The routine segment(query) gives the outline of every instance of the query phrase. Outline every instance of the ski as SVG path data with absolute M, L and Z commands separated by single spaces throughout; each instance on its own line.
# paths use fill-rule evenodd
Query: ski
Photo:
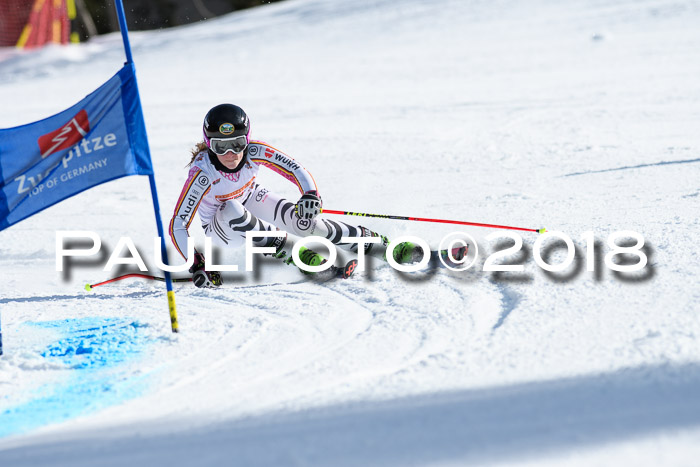
M 353 275 L 354 272 L 356 268 L 358 261 L 354 259 L 347 262 L 343 268 L 338 268 L 339 270 L 339 277 L 346 279 Z
M 344 266 L 340 267 L 334 265 L 323 271 L 316 273 L 311 273 L 309 274 L 314 281 L 319 282 L 324 282 L 339 278 L 346 279 L 353 275 L 357 265 L 357 260 L 354 259 L 347 262 Z
M 463 259 L 467 256 L 469 244 L 462 246 L 453 248 L 450 250 L 431 251 L 430 264 L 438 266 L 442 268 L 459 268 L 463 263 Z M 452 257 L 450 259 L 450 252 Z

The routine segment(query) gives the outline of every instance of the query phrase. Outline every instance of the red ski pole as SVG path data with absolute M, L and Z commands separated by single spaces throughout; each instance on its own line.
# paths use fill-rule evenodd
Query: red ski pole
M 136 273 L 131 273 L 120 276 L 101 282 L 93 284 L 85 284 L 85 290 L 90 291 L 95 287 L 107 284 L 113 282 L 133 277 L 159 281 L 165 281 L 165 277 L 160 277 L 142 274 Z M 173 278 L 171 282 L 192 282 L 193 278 Z
M 402 220 L 428 222 L 452 224 L 475 226 L 480 227 L 484 227 L 525 231 L 536 232 L 541 234 L 546 232 L 545 228 L 536 229 L 492 224 L 479 223 L 463 221 L 439 219 L 423 218 L 403 216 L 375 214 L 323 209 L 321 213 L 331 214 L 357 216 L 364 217 L 380 218 L 398 220 Z

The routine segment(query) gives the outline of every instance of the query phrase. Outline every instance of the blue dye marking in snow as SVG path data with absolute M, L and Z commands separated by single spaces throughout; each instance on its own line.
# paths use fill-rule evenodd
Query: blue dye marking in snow
M 49 329 L 56 332 L 60 338 L 42 351 L 41 355 L 50 362 L 57 362 L 66 367 L 66 379 L 53 384 L 43 386 L 33 391 L 34 396 L 27 402 L 0 412 L 0 437 L 23 433 L 49 424 L 61 422 L 102 409 L 141 395 L 145 389 L 143 378 L 134 378 L 124 368 L 126 363 L 131 363 L 140 356 L 143 349 L 150 341 L 138 332 L 144 325 L 130 319 L 93 317 L 87 318 L 30 323 L 24 325 Z

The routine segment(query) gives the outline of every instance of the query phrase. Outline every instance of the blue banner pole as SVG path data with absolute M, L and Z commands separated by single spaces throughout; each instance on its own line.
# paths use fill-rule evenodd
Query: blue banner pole
M 155 181 L 154 173 L 150 173 L 149 178 L 150 186 L 158 234 L 161 242 L 161 258 L 164 265 L 169 265 L 168 260 L 163 227 L 160 214 L 160 210 Z M 133 64 L 133 60 L 128 35 L 128 29 L 122 0 L 115 0 L 115 5 L 117 13 L 127 61 L 126 64 Z M 172 332 L 177 333 L 179 330 L 174 293 L 172 287 L 172 281 L 170 271 L 164 271 Z M 136 92 L 139 105 L 139 113 L 141 109 L 140 97 L 138 91 L 138 84 L 136 84 Z M 147 140 L 147 135 L 144 127 L 144 136 Z M 146 140 L 146 147 L 150 147 Z M 149 160 L 150 158 L 150 148 L 149 150 Z
M 133 61 L 128 34 L 128 29 L 126 21 L 124 9 L 122 0 L 116 0 L 115 5 L 117 12 L 120 29 L 123 40 L 126 57 L 127 61 L 125 62 L 128 64 L 133 63 Z

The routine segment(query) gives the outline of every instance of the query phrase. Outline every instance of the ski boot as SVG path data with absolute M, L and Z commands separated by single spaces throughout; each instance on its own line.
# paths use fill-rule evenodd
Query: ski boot
M 299 266 L 294 260 L 291 247 L 285 248 L 287 238 L 283 238 L 275 253 L 270 256 L 281 260 L 288 265 L 294 265 L 304 274 L 310 276 L 314 279 L 323 282 L 337 277 L 346 278 L 350 277 L 353 273 L 357 264 L 357 260 L 351 260 L 342 267 L 338 267 L 333 265 L 329 268 L 319 272 L 311 272 L 303 270 Z M 302 246 L 299 251 L 299 258 L 302 263 L 308 266 L 318 266 L 324 264 L 327 260 L 313 250 Z
M 423 248 L 411 242 L 402 242 L 395 246 L 393 253 L 393 259 L 400 264 L 407 264 L 420 262 L 423 257 Z M 358 226 L 361 232 L 361 236 L 366 237 L 379 237 L 381 242 L 373 244 L 367 244 L 365 247 L 365 253 L 381 259 L 387 261 L 386 255 L 389 242 L 388 238 L 362 226 Z M 357 252 L 357 246 L 354 246 L 353 251 Z
M 408 264 L 420 262 L 424 256 L 424 252 L 422 247 L 411 242 L 401 242 L 394 248 L 393 255 L 394 260 L 399 264 Z
M 452 258 L 448 254 L 448 250 L 433 251 L 429 251 L 431 267 L 437 266 L 444 267 L 446 263 L 451 267 L 461 267 L 463 258 L 467 255 L 469 245 L 456 247 L 451 249 L 450 253 Z M 394 260 L 399 264 L 410 264 L 419 263 L 424 257 L 425 252 L 422 247 L 411 242 L 402 242 L 395 246 L 393 253 Z M 382 242 L 374 244 L 367 244 L 365 247 L 365 253 L 386 261 L 387 261 L 386 254 L 389 241 L 387 237 L 379 234 L 359 225 L 361 236 L 366 237 L 379 237 Z M 351 249 L 357 253 L 357 244 Z M 439 261 L 441 257 L 444 261 Z

